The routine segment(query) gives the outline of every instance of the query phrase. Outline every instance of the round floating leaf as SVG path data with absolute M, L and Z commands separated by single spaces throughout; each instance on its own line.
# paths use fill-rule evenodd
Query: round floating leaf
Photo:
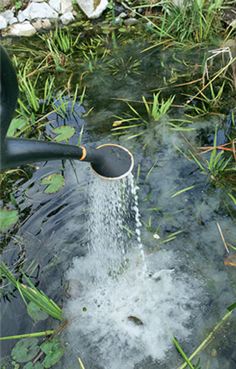
M 50 368 L 58 362 L 64 354 L 64 350 L 59 340 L 58 339 L 54 339 L 47 342 L 43 343 L 40 347 L 42 351 L 46 354 L 46 357 L 44 359 L 42 365 L 43 363 L 44 368 Z
M 47 319 L 48 316 L 49 315 L 44 312 L 32 301 L 27 305 L 27 311 L 30 316 L 35 322 L 40 321 Z
M 34 364 L 31 362 L 27 363 L 26 365 L 24 365 L 23 369 L 44 369 L 43 365 L 40 363 L 39 362 Z
M 40 351 L 40 347 L 38 345 L 38 339 L 32 338 L 24 338 L 26 339 L 22 339 L 16 343 L 12 350 L 11 355 L 14 360 L 20 363 L 24 363 L 29 361 L 33 359 L 38 353 Z
M 14 210 L 0 209 L 0 231 L 6 231 L 10 228 L 17 222 L 19 218 L 17 210 Z
M 8 130 L 7 135 L 9 137 L 16 137 L 20 134 L 22 129 L 27 125 L 27 120 L 20 118 L 14 118 L 11 122 L 10 126 Z
M 53 193 L 57 192 L 64 186 L 65 182 L 64 178 L 62 175 L 54 173 L 54 174 L 48 176 L 43 178 L 41 182 L 43 185 L 47 185 L 47 186 L 44 192 L 49 193 Z
M 69 126 L 61 126 L 54 129 L 53 128 L 53 132 L 57 134 L 56 138 L 55 136 L 55 141 L 60 142 L 64 141 L 68 141 L 75 133 L 75 129 L 73 127 Z

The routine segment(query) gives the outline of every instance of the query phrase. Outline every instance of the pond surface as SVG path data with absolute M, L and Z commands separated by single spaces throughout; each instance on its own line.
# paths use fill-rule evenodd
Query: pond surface
M 52 127 L 69 124 L 75 128 L 76 133 L 69 143 L 76 143 L 84 125 L 83 144 L 96 145 L 107 142 L 116 142 L 125 146 L 133 153 L 135 160 L 134 175 L 118 182 L 105 182 L 95 177 L 88 164 L 61 162 L 39 163 L 31 178 L 18 188 L 14 195 L 21 212 L 27 215 L 3 252 L 3 259 L 11 266 L 22 263 L 35 283 L 49 296 L 64 307 L 65 315 L 69 323 L 62 336 L 66 349 L 66 355 L 57 368 L 78 368 L 77 357 L 81 357 L 86 369 L 155 369 L 177 369 L 182 362 L 172 343 L 174 335 L 189 355 L 208 335 L 225 314 L 229 305 L 236 300 L 235 269 L 224 265 L 225 249 L 217 225 L 219 224 L 228 243 L 235 244 L 235 210 L 224 188 L 213 186 L 209 172 L 203 173 L 197 164 L 187 153 L 204 145 L 212 145 L 216 124 L 223 134 L 227 128 L 227 116 L 223 114 L 196 118 L 189 130 L 176 130 L 168 124 L 171 119 L 185 119 L 183 107 L 173 110 L 159 122 L 150 124 L 148 128 L 136 127 L 125 130 L 123 136 L 112 136 L 110 130 L 114 115 L 121 117 L 130 110 L 121 99 L 140 101 L 142 96 L 159 87 L 164 87 L 170 79 L 182 73 L 184 79 L 188 76 L 197 56 L 201 60 L 204 51 L 186 56 L 183 52 L 155 51 L 140 55 L 140 45 L 124 47 L 110 56 L 110 63 L 99 62 L 93 73 L 87 76 L 87 100 L 94 108 L 89 117 L 83 117 L 84 108 L 77 103 L 72 114 L 68 106 L 67 118 L 63 119 L 54 113 L 48 116 L 46 131 L 50 136 Z M 232 369 L 236 368 L 235 333 L 236 320 L 233 314 L 219 331 L 215 333 L 209 345 L 199 355 L 201 368 L 214 369 Z M 28 318 L 24 304 L 9 286 L 5 289 L 7 298 L 1 300 L 2 317 L 1 332 L 2 336 L 49 329 L 55 324 L 49 319 L 43 323 L 34 323 Z M 59 192 L 50 196 L 44 192 L 40 179 L 54 172 L 63 173 L 66 186 Z M 181 104 L 181 91 L 171 88 L 163 90 L 164 96 L 178 94 L 175 103 Z M 14 343 L 4 342 L 2 346 L 3 356 L 7 356 Z M 72 80 L 75 84 L 80 72 L 75 68 Z M 182 61 L 187 58 L 187 68 Z

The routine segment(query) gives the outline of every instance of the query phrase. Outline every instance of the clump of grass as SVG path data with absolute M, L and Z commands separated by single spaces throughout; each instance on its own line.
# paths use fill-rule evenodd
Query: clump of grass
M 142 98 L 141 109 L 145 108 L 144 109 L 145 113 L 143 114 L 138 111 L 134 106 L 127 102 L 127 104 L 130 110 L 130 113 L 127 113 L 124 117 L 116 116 L 117 120 L 113 122 L 113 127 L 112 131 L 121 132 L 125 130 L 137 127 L 142 127 L 147 128 L 152 126 L 156 124 L 161 121 L 163 117 L 167 114 L 174 100 L 175 96 L 171 96 L 167 99 L 161 98 L 160 100 L 160 92 L 158 92 L 153 94 L 153 98 L 151 102 L 148 102 L 144 95 Z M 138 135 L 143 133 L 145 131 L 141 131 Z M 132 137 L 136 137 L 137 135 L 132 136 Z
M 184 0 L 181 5 L 177 5 L 172 1 L 166 1 L 160 4 L 162 7 L 162 12 L 158 14 L 152 13 L 145 16 L 139 15 L 148 22 L 148 29 L 153 31 L 159 38 L 159 41 L 165 39 L 183 44 L 189 43 L 201 43 L 207 41 L 212 41 L 214 37 L 218 37 L 219 33 L 222 29 L 220 16 L 220 12 L 224 4 L 224 0 Z M 132 9 L 128 6 L 125 7 Z
M 64 29 L 60 28 L 57 27 L 56 29 L 49 32 L 49 34 L 41 36 L 44 41 L 45 41 L 47 46 L 49 47 L 50 51 L 54 50 L 55 53 L 60 52 L 61 52 L 67 55 L 72 53 L 74 50 L 77 44 L 80 37 L 81 37 L 81 33 L 78 33 L 77 37 L 73 39 L 73 36 L 69 30 L 70 29 L 62 28 Z
M 24 302 L 27 304 L 27 301 L 33 302 L 35 304 L 44 312 L 50 316 L 60 321 L 63 321 L 63 313 L 61 308 L 51 299 L 43 292 L 36 288 L 29 278 L 25 274 L 24 277 L 26 283 L 23 283 L 16 279 L 12 272 L 9 269 L 2 261 L 0 265 L 0 270 L 1 278 L 5 277 L 19 292 Z

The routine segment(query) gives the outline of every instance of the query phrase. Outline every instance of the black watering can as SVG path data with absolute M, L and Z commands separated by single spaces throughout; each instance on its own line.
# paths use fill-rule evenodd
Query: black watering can
M 36 140 L 7 138 L 6 135 L 16 107 L 18 94 L 18 84 L 15 71 L 5 50 L 0 45 L 0 72 L 1 76 L 0 93 L 0 149 L 1 153 L 0 160 L 0 170 L 17 167 L 17 166 L 38 161 L 45 161 L 63 159 L 73 159 L 83 161 L 90 162 L 93 170 L 100 176 L 107 179 L 119 179 L 124 177 L 131 172 L 134 163 L 132 154 L 122 146 L 114 144 L 107 144 L 101 145 L 94 149 L 81 146 L 80 147 L 72 145 L 55 143 Z

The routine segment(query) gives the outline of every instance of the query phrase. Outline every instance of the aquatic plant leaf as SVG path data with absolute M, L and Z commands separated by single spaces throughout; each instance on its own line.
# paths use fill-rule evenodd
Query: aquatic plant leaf
M 53 128 L 53 132 L 57 134 L 56 138 L 55 136 L 55 141 L 57 142 L 68 141 L 75 133 L 75 129 L 73 127 L 67 126 L 60 126 L 62 127 L 58 127 L 54 129 Z
M 23 369 L 42 369 L 44 368 L 42 364 L 38 362 L 34 364 L 31 362 L 27 363 L 26 365 L 24 365 Z
M 49 315 L 44 312 L 32 301 L 27 305 L 27 311 L 29 315 L 35 322 L 40 321 L 47 319 L 48 316 Z
M 64 186 L 65 182 L 64 178 L 61 174 L 57 174 L 55 173 L 53 174 L 43 178 L 41 181 L 41 182 L 43 185 L 47 185 L 46 189 L 43 191 L 46 193 L 53 193 L 57 192 Z
M 236 309 L 236 302 L 232 304 L 228 307 L 227 306 L 227 310 L 231 312 L 232 311 Z
M 8 130 L 7 135 L 9 137 L 16 137 L 20 135 L 22 129 L 27 125 L 27 121 L 25 119 L 19 118 L 14 118 L 11 122 L 10 126 Z
M 20 363 L 24 363 L 29 361 L 33 359 L 39 352 L 40 351 L 40 347 L 38 345 L 38 339 L 32 338 L 24 338 L 17 342 L 15 346 L 13 348 L 11 352 L 11 355 L 14 360 Z
M 40 347 L 42 351 L 46 354 L 46 357 L 44 359 L 42 365 L 43 363 L 44 368 L 49 368 L 56 364 L 62 357 L 64 354 L 64 350 L 59 340 L 57 339 L 53 339 L 53 340 L 43 343 Z
M 10 228 L 17 222 L 19 218 L 18 211 L 16 210 L 14 210 L 0 209 L 0 231 L 5 232 L 3 231 L 7 231 Z

